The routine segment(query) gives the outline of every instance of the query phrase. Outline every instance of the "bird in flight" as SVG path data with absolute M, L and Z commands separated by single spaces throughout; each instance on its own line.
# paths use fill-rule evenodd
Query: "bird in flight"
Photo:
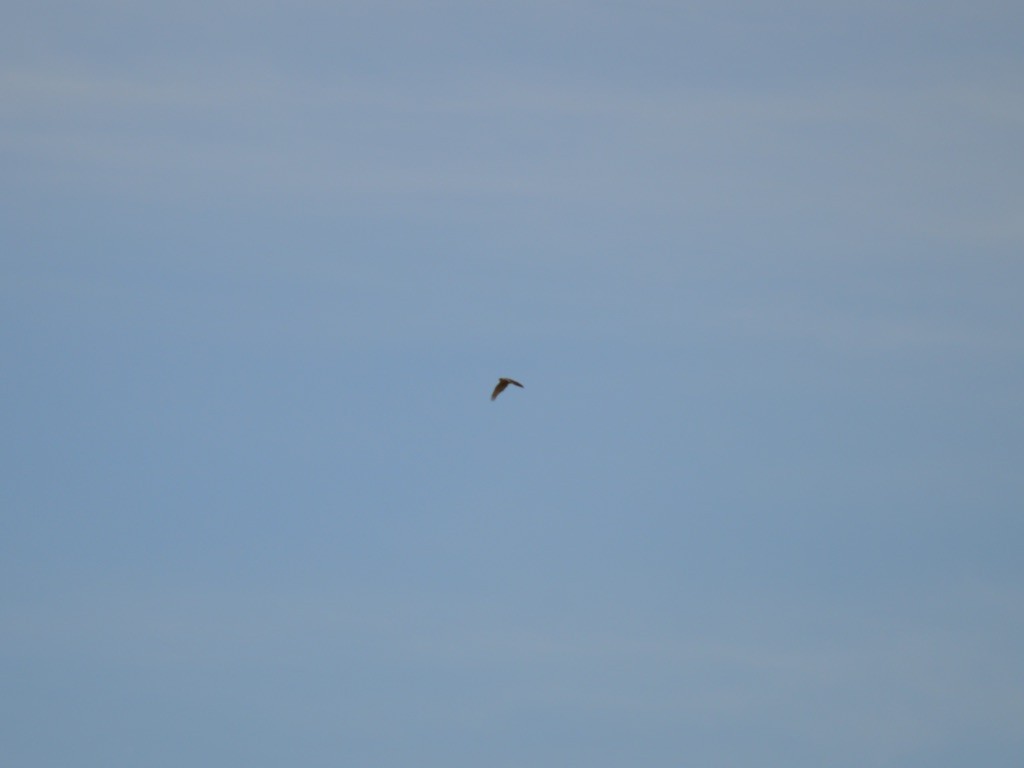
M 522 384 L 510 378 L 503 377 L 500 378 L 491 395 L 491 401 L 495 400 L 507 387 L 510 383 L 511 384 L 517 387 L 524 388 Z

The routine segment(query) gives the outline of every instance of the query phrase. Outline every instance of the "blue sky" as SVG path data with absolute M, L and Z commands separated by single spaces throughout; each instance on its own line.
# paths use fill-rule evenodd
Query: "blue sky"
M 1024 758 L 1024 479 L 1024 207 L 1023 11 L 1011 2 L 545 3 L 272 2 L 74 3 L 52 0 L 9 8 L 0 36 L 0 393 L 4 404 L 0 500 L 0 762 L 14 766 L 419 766 L 521 768 L 651 766 L 1018 766 Z M 492 404 L 487 397 L 499 375 L 523 381 Z

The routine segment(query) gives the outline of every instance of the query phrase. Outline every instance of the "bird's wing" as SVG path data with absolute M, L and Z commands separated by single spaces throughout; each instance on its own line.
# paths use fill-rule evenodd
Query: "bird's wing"
M 506 379 L 504 380 L 520 388 L 524 388 L 524 385 L 523 385 L 517 381 L 512 379 Z
M 509 382 L 505 379 L 501 379 L 495 387 L 492 393 L 491 398 L 492 402 L 507 386 Z

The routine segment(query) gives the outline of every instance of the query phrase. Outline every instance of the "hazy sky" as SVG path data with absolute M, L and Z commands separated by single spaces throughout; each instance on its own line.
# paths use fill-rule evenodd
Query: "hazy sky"
M 408 2 L 38 1 L 6 9 L 0 33 L 0 763 L 21 768 L 241 767 L 608 768 L 1015 768 L 1024 762 L 1024 11 L 1018 2 Z M 526 384 L 488 401 L 499 375 Z

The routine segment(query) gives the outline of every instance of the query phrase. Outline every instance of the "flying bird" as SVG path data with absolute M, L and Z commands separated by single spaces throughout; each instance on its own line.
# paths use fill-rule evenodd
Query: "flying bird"
M 510 383 L 511 384 L 517 387 L 524 388 L 522 384 L 510 378 L 503 377 L 500 378 L 491 395 L 491 401 L 495 400 L 507 387 Z

